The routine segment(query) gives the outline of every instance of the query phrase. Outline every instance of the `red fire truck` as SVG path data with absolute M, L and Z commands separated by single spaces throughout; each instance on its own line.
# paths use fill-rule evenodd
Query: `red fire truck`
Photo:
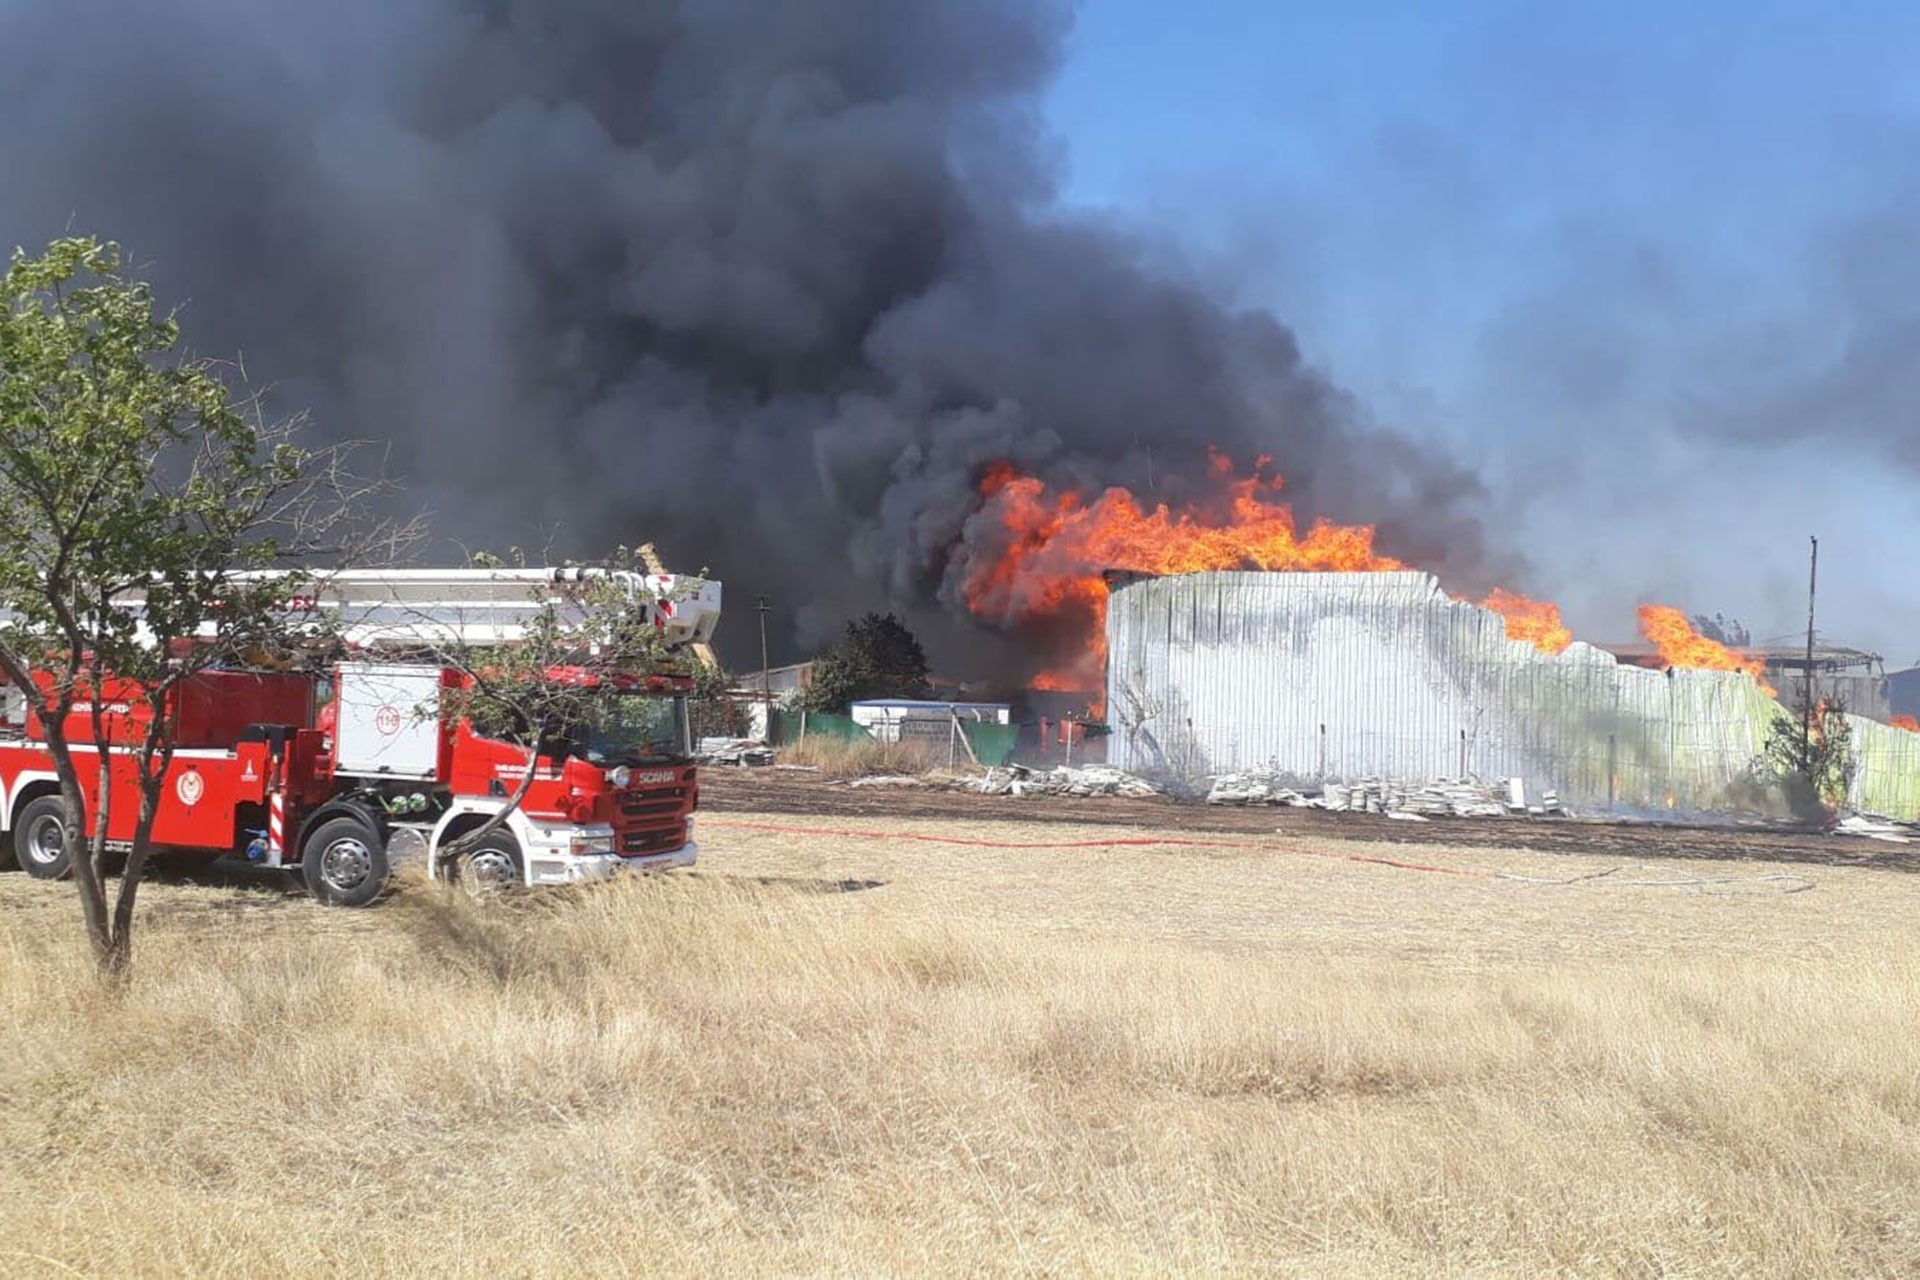
M 516 643 L 539 594 L 593 569 L 351 571 L 329 575 L 305 609 L 336 609 L 349 655 L 324 676 L 298 672 L 211 670 L 181 682 L 168 708 L 176 745 L 152 834 L 157 853 L 184 861 L 234 854 L 264 866 L 297 868 L 316 899 L 356 907 L 376 900 L 396 866 L 415 859 L 439 875 L 437 851 L 506 807 L 529 763 L 529 747 L 479 731 L 463 717 L 433 714 L 441 690 L 458 685 L 458 671 L 406 657 L 455 639 L 477 647 Z M 555 667 L 548 679 L 611 683 L 616 696 L 595 723 L 549 727 L 535 747 L 535 780 L 518 810 L 448 870 L 472 884 L 557 884 L 599 878 L 624 870 L 688 866 L 697 856 L 691 833 L 698 792 L 687 711 L 689 676 Z M 64 818 L 45 735 L 14 690 L 0 728 L 0 851 L 36 878 L 65 877 Z M 614 574 L 676 647 L 710 641 L 720 611 L 720 585 L 656 575 Z M 132 755 L 112 748 L 108 838 L 122 849 L 129 843 L 138 805 Z M 89 703 L 75 707 L 67 725 L 89 811 L 97 804 L 98 760 Z M 93 695 L 105 700 L 111 742 L 129 741 L 146 704 L 110 682 Z

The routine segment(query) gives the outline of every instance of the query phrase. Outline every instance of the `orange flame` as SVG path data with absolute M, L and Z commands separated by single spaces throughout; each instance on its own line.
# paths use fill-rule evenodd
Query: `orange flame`
M 1029 688 L 1042 691 L 1074 693 L 1087 692 L 1076 669 L 1075 667 L 1050 668 L 1039 672 L 1029 679 Z
M 1764 660 L 1756 656 L 1740 654 L 1713 640 L 1698 633 L 1680 609 L 1662 605 L 1641 605 L 1638 610 L 1641 631 L 1647 640 L 1656 646 L 1661 660 L 1666 666 L 1723 671 L 1742 671 L 1748 674 L 1770 698 L 1777 696 L 1777 691 L 1766 681 Z
M 1044 671 L 1032 681 L 1035 688 L 1099 689 L 1105 664 L 1104 616 L 1107 596 L 1102 570 L 1128 570 L 1164 575 L 1215 570 L 1377 571 L 1405 567 L 1373 550 L 1374 529 L 1316 521 L 1303 534 L 1288 505 L 1275 499 L 1284 485 L 1280 475 L 1263 476 L 1271 460 L 1258 458 L 1253 475 L 1236 479 L 1231 458 L 1211 452 L 1209 468 L 1222 490 L 1214 501 L 1172 509 L 1164 503 L 1144 509 L 1127 489 L 1113 487 L 1089 502 L 1077 491 L 1058 492 L 1002 462 L 990 468 L 979 485 L 983 506 L 973 519 L 989 521 L 997 556 L 963 552 L 961 592 L 973 615 L 1005 627 L 1056 620 L 1074 634 L 1076 654 L 1065 666 Z
M 1549 602 L 1539 601 L 1497 587 L 1481 602 L 1484 607 L 1504 617 L 1507 637 L 1511 640 L 1530 643 L 1545 654 L 1556 655 L 1567 649 L 1573 641 L 1572 633 L 1562 620 L 1558 606 Z
M 1111 487 L 1090 500 L 1078 490 L 1058 490 L 1002 461 L 989 467 L 979 483 L 980 507 L 970 519 L 967 539 L 954 565 L 961 596 L 976 618 L 1002 628 L 1037 628 L 1060 637 L 1072 658 L 1031 678 L 1034 689 L 1094 693 L 1097 715 L 1106 659 L 1104 623 L 1108 597 L 1102 571 L 1117 570 L 1166 575 L 1223 570 L 1370 572 L 1405 568 L 1403 563 L 1374 550 L 1375 529 L 1317 520 L 1303 532 L 1280 495 L 1284 482 L 1262 455 L 1249 476 L 1238 476 L 1231 457 L 1209 450 L 1209 470 L 1218 488 L 1213 498 L 1175 508 L 1163 503 L 1145 507 L 1125 488 Z M 1679 609 L 1648 604 L 1639 610 L 1642 630 L 1668 666 L 1747 672 L 1770 697 L 1762 658 L 1739 654 L 1697 633 Z M 1480 603 L 1503 618 L 1507 636 L 1553 656 L 1566 650 L 1574 639 L 1557 605 L 1499 588 Z
M 1908 715 L 1894 715 L 1889 719 L 1890 726 L 1915 733 L 1920 733 L 1920 718 Z

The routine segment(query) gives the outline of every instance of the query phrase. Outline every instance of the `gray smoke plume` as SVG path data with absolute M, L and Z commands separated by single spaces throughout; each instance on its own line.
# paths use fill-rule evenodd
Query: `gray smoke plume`
M 1874 204 L 1820 228 L 1812 241 L 1797 327 L 1743 332 L 1726 344 L 1733 352 L 1715 371 L 1723 376 L 1713 393 L 1697 395 L 1699 413 L 1688 427 L 1709 439 L 1778 445 L 1819 439 L 1845 450 L 1873 451 L 1905 473 L 1920 472 L 1920 306 L 1916 302 L 1920 263 L 1920 175 L 1910 148 L 1888 170 Z
M 0 0 L 0 89 L 15 109 L 0 139 L 0 242 L 33 246 L 69 228 L 119 239 L 187 309 L 188 334 L 202 352 L 243 352 L 250 375 L 337 437 L 392 439 L 394 464 L 449 538 L 495 548 L 557 531 L 563 552 L 655 539 L 678 568 L 707 567 L 729 584 L 736 658 L 746 656 L 753 594 L 766 592 L 784 617 L 774 639 L 810 643 L 867 606 L 904 608 L 944 670 L 1001 666 L 998 642 L 958 617 L 949 565 L 968 528 L 980 468 L 1004 457 L 1057 483 L 1123 484 L 1168 500 L 1198 491 L 1208 442 L 1243 459 L 1271 452 L 1302 515 L 1381 524 L 1383 550 L 1468 581 L 1483 563 L 1474 479 L 1378 424 L 1304 363 L 1294 337 L 1273 315 L 1230 309 L 1197 285 L 1150 269 L 1125 233 L 1058 209 L 1036 103 L 1062 52 L 1067 10 L 1031 0 L 632 0 L 347 0 L 323 7 L 270 0 Z

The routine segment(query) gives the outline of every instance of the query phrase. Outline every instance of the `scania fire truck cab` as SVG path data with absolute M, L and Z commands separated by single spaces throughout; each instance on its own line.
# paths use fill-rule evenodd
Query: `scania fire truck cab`
M 309 608 L 339 608 L 352 654 L 323 678 L 300 672 L 209 670 L 180 684 L 168 708 L 176 750 L 162 790 L 153 836 L 157 849 L 177 857 L 208 859 L 234 852 L 264 866 L 297 868 L 317 899 L 358 906 L 377 899 L 396 868 L 410 861 L 474 885 L 571 883 L 632 870 L 687 866 L 698 856 L 691 832 L 698 793 L 686 708 L 692 680 L 684 674 L 549 667 L 545 678 L 607 690 L 590 722 L 536 726 L 479 724 L 440 708 L 443 693 L 465 679 L 458 670 L 402 656 L 428 636 L 484 644 L 514 644 L 533 598 L 583 570 L 417 570 L 334 574 Z M 31 874 L 52 879 L 68 874 L 58 787 L 40 726 L 17 714 L 0 744 L 0 848 Z M 651 609 L 670 647 L 709 640 L 719 615 L 720 585 L 645 575 L 618 575 Z M 138 803 L 131 757 L 111 768 L 108 838 L 118 845 L 130 841 Z M 67 721 L 89 814 L 98 811 L 98 773 L 89 704 Z M 109 714 L 136 721 L 144 706 L 132 690 L 108 687 Z M 449 861 L 442 854 L 508 809 L 498 828 Z M 519 806 L 511 805 L 532 763 L 533 775 Z

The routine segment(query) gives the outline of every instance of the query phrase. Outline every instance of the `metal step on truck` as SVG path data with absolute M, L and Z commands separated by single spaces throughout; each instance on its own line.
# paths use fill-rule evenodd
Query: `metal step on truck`
M 720 614 L 720 583 L 580 568 L 342 571 L 326 575 L 306 607 L 338 610 L 347 656 L 323 672 L 208 670 L 182 681 L 167 708 L 176 745 L 152 833 L 156 851 L 185 862 L 237 855 L 262 866 L 296 868 L 317 900 L 360 906 L 378 899 L 398 865 L 414 859 L 441 875 L 440 851 L 506 809 L 529 765 L 529 746 L 481 731 L 464 716 L 438 710 L 443 693 L 465 679 L 457 669 L 408 657 L 453 639 L 476 648 L 517 643 L 543 595 L 579 575 L 609 574 L 647 607 L 670 649 L 709 643 Z M 684 673 L 552 667 L 546 677 L 608 689 L 593 723 L 553 726 L 532 746 L 534 777 L 523 800 L 498 829 L 443 869 L 474 886 L 567 884 L 633 870 L 689 866 L 698 856 L 692 826 L 699 793 L 687 710 L 692 678 Z M 0 855 L 38 878 L 65 878 L 64 817 L 44 733 L 13 690 L 0 723 Z M 131 750 L 109 746 L 108 840 L 124 848 L 131 838 L 138 801 Z M 99 803 L 91 701 L 75 707 L 67 723 L 89 814 Z M 125 727 L 146 712 L 136 690 L 109 681 L 93 693 Z

